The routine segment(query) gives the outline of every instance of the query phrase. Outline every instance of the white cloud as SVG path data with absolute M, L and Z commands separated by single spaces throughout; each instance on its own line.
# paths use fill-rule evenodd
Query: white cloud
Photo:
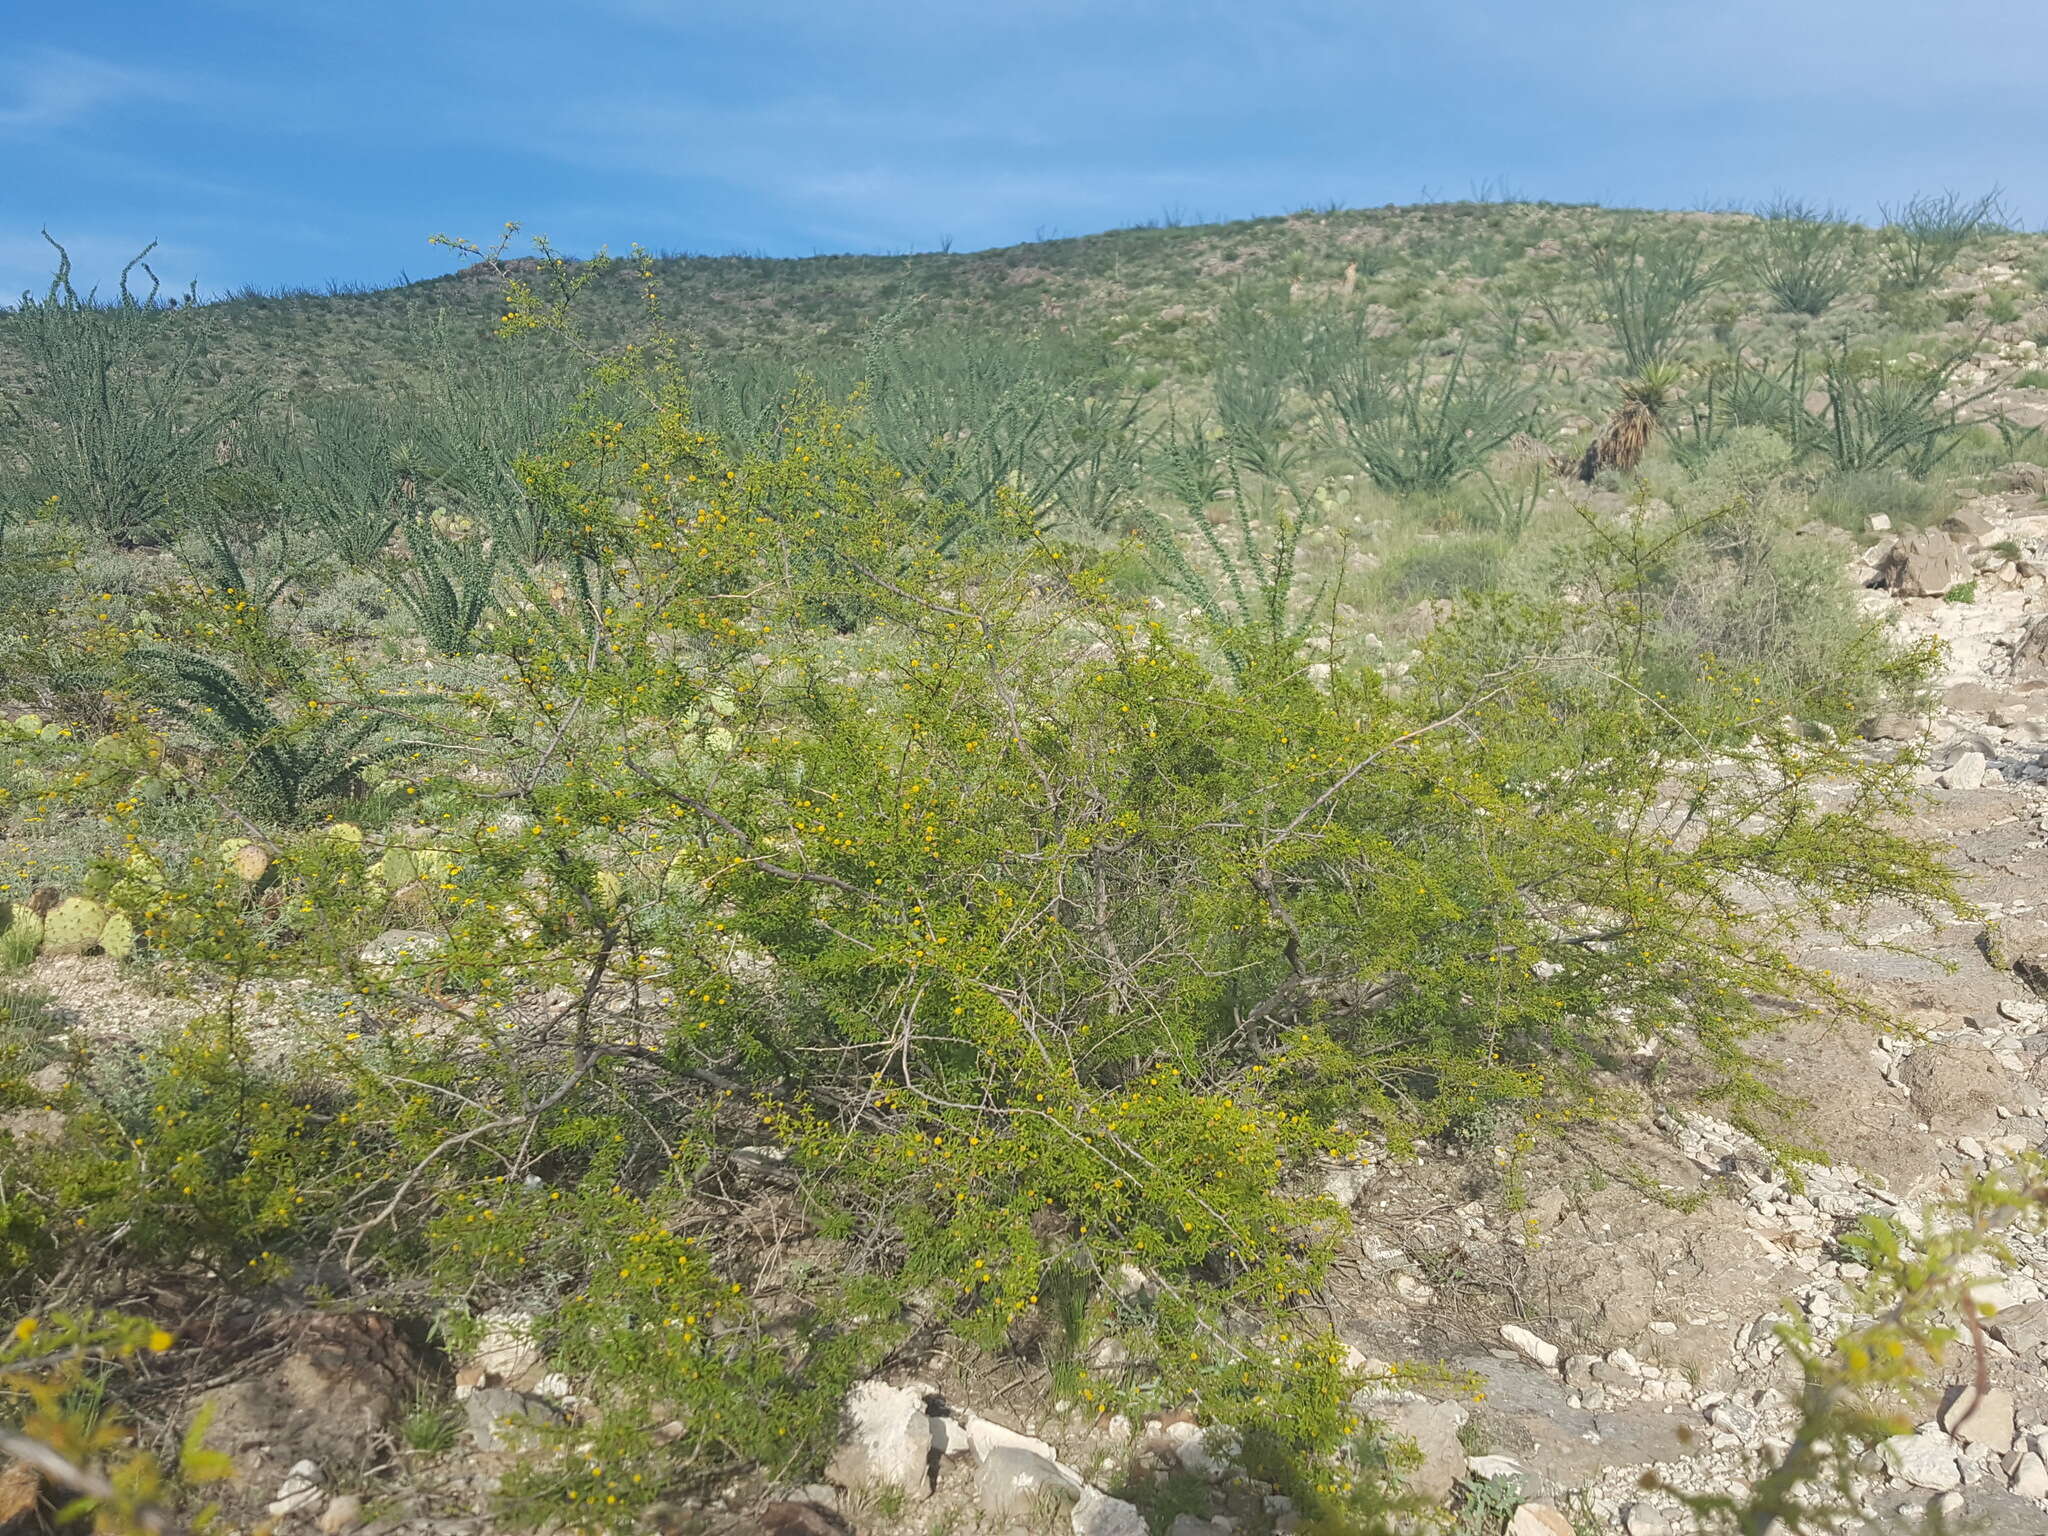
M 198 82 L 150 70 L 114 63 L 64 49 L 40 48 L 19 55 L 0 68 L 0 133 L 29 136 L 77 125 L 105 106 L 139 101 L 184 102 L 197 98 Z

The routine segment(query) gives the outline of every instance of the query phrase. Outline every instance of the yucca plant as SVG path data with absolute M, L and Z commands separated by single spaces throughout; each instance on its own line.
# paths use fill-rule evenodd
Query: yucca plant
M 419 470 L 438 500 L 487 523 L 501 557 L 517 557 L 531 564 L 560 551 L 541 503 L 530 494 L 517 466 L 521 458 L 557 438 L 577 396 L 577 382 L 529 355 L 512 356 L 499 348 L 480 357 L 462 347 L 446 315 L 431 322 L 424 408 L 414 436 Z
M 1156 437 L 1146 464 L 1151 481 L 1182 507 L 1197 513 L 1218 499 L 1229 484 L 1229 475 L 1221 460 L 1220 431 L 1198 416 L 1184 423 L 1172 412 Z
M 233 383 L 207 392 L 206 404 L 190 409 L 185 403 L 202 371 L 203 341 L 187 312 L 158 303 L 160 283 L 145 262 L 154 242 L 129 261 L 120 274 L 118 300 L 100 303 L 95 289 L 81 297 L 71 283 L 69 251 L 44 232 L 60 261 L 49 287 L 41 299 L 25 292 L 13 313 L 0 316 L 0 337 L 23 357 L 27 370 L 26 404 L 6 407 L 31 478 L 56 499 L 60 512 L 118 545 L 157 544 L 205 472 L 214 465 L 220 438 L 260 397 L 256 388 Z M 150 279 L 147 292 L 137 293 L 129 283 L 137 267 Z M 186 295 L 188 307 L 196 301 L 196 284 Z
M 253 815 L 281 824 L 300 823 L 321 803 L 360 792 L 362 770 L 399 749 L 374 741 L 381 724 L 375 715 L 346 707 L 309 706 L 295 722 L 284 722 L 266 698 L 216 661 L 197 652 L 162 645 L 144 645 L 131 652 L 127 660 L 146 702 L 189 727 L 199 738 L 231 754 L 226 782 Z
M 1577 468 L 1578 479 L 1590 484 L 1602 470 L 1611 469 L 1624 474 L 1633 472 L 1640 465 L 1650 438 L 1660 424 L 1662 412 L 1674 396 L 1683 373 L 1674 363 L 1657 363 L 1620 387 L 1621 401 L 1583 455 Z
M 1758 209 L 1759 223 L 1744 258 L 1752 278 L 1787 312 L 1817 317 L 1846 292 L 1853 281 L 1858 253 L 1858 231 L 1839 210 L 1817 207 L 1794 199 L 1780 198 Z

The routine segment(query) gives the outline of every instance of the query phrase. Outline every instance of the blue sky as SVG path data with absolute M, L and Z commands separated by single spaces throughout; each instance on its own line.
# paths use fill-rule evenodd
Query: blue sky
M 604 244 L 711 253 L 971 249 L 1179 215 L 1244 217 L 1334 201 L 1350 206 L 1466 196 L 1486 187 L 1557 200 L 1677 207 L 1747 204 L 1786 191 L 1865 215 L 1920 188 L 2006 189 L 2008 206 L 2031 228 L 2048 218 L 2048 121 L 2037 77 L 2048 56 L 2048 4 L 2040 0 L 1437 0 L 1398 5 L 1352 0 L 408 0 L 79 0 L 12 8 L 0 57 L 0 302 L 49 280 L 45 225 L 71 248 L 82 278 L 109 283 L 124 257 L 156 238 L 155 271 L 175 287 L 386 282 L 459 264 L 426 238 L 441 231 L 487 241 L 509 219 L 577 254 Z

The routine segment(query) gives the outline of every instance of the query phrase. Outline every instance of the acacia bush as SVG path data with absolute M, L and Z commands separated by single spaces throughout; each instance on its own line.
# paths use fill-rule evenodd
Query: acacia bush
M 1116 1410 L 1189 1403 L 1244 1432 L 1250 1466 L 1338 1527 L 1399 1503 L 1339 1342 L 1301 1320 L 1343 1238 L 1340 1211 L 1318 1188 L 1330 1167 L 1535 1112 L 1604 1113 L 1615 1063 L 1653 1039 L 1738 1123 L 1759 1128 L 1777 1099 L 1746 1047 L 1786 998 L 1868 1011 L 1794 954 L 1815 930 L 1853 936 L 1864 903 L 1954 904 L 1937 849 L 1898 830 L 1910 773 L 1839 746 L 1875 681 L 1907 688 L 1926 663 L 1858 630 L 1807 648 L 1791 620 L 1822 608 L 1816 570 L 1721 508 L 1589 518 L 1525 593 L 1470 593 L 1401 676 L 1297 576 L 1311 502 L 1246 492 L 1226 433 L 1171 431 L 1153 471 L 1181 502 L 1145 524 L 1164 585 L 1195 617 L 1120 594 L 1098 545 L 1061 541 L 1043 515 L 1085 448 L 1066 397 L 966 363 L 842 397 L 812 382 L 698 413 L 703 375 L 660 339 L 598 361 L 567 422 L 513 459 L 519 512 L 474 567 L 441 567 L 454 659 L 335 651 L 275 688 L 267 617 L 244 597 L 127 595 L 67 616 L 47 644 L 99 669 L 102 704 L 56 728 L 7 726 L 9 802 L 107 822 L 90 893 L 128 918 L 164 975 L 212 1004 L 145 1053 L 76 1048 L 54 1137 L 6 1146 L 0 1220 L 11 1297 L 61 1276 L 199 1263 L 214 1275 L 277 1281 L 317 1259 L 354 1289 L 460 1310 L 505 1300 L 536 1311 L 550 1355 L 605 1412 L 583 1455 L 530 1458 L 507 1495 L 525 1519 L 628 1526 L 662 1495 L 751 1465 L 792 1478 L 826 1454 L 847 1383 L 930 1330 L 1043 1364 L 1070 1400 Z M 1477 465 L 1523 418 L 1513 377 L 1364 354 L 1325 360 L 1356 406 L 1348 445 L 1380 484 L 1441 486 Z M 1516 563 L 1518 525 L 1386 577 L 1435 591 Z M 722 1214 L 771 1199 L 803 1235 L 767 1242 Z M 566 312 L 515 295 L 508 329 L 566 329 Z M 283 1026 L 262 994 L 288 981 L 300 1002 Z M 1086 1365 L 1100 1335 L 1120 1340 L 1122 1364 Z M 8 1102 L 31 1093 L 8 1052 Z M 1228 482 L 1233 523 L 1207 518 Z

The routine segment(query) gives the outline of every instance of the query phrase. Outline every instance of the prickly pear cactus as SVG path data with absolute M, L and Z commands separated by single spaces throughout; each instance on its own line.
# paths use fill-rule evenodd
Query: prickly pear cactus
M 223 843 L 219 851 L 223 861 L 235 876 L 246 883 L 253 884 L 262 879 L 270 864 L 269 854 L 263 847 L 246 839 L 234 839 Z
M 60 902 L 44 917 L 40 949 L 44 955 L 81 955 L 99 943 L 108 914 L 96 901 L 75 895 Z
M 116 912 L 109 916 L 99 935 L 99 946 L 105 954 L 118 960 L 127 959 L 134 953 L 137 935 L 131 920 L 123 914 Z
M 392 848 L 377 863 L 371 866 L 371 872 L 388 891 L 395 891 L 412 883 L 420 877 L 416 859 L 411 851 L 401 848 Z

